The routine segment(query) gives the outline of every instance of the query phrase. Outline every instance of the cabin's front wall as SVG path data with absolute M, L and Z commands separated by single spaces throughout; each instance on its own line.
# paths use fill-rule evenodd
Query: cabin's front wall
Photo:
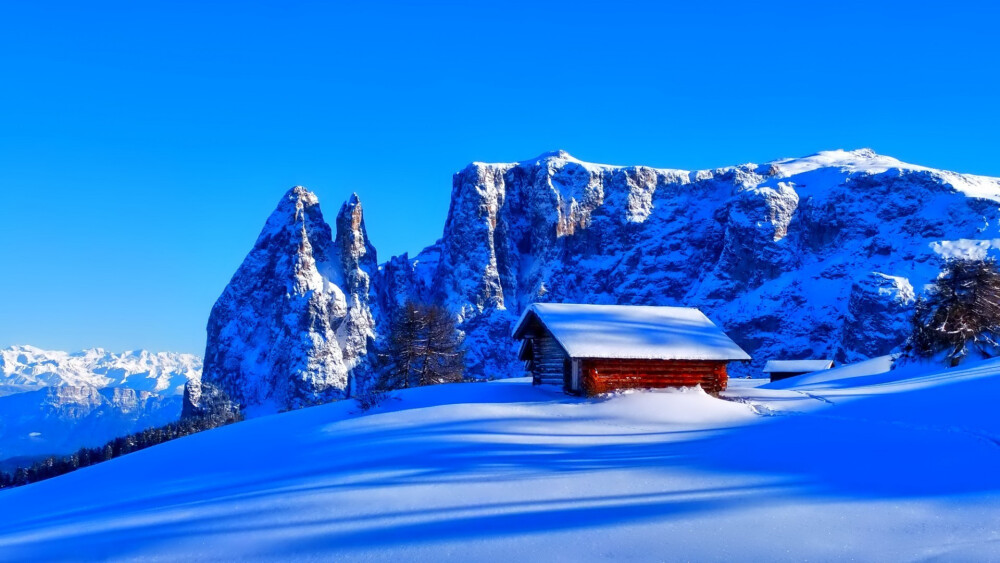
M 534 384 L 554 384 L 566 387 L 570 384 L 571 364 L 569 356 L 552 334 L 537 317 L 531 317 L 519 336 L 525 341 L 519 353 L 519 358 L 525 361 L 525 369 L 532 377 Z
M 708 393 L 717 394 L 726 388 L 728 381 L 725 361 L 675 360 L 634 360 L 582 359 L 581 364 L 581 391 L 586 395 L 590 396 L 617 390 L 645 388 L 689 387 L 700 384 Z
M 540 383 L 565 385 L 568 368 L 569 358 L 557 341 L 550 334 L 546 333 L 532 339 L 532 344 L 534 357 L 532 363 L 532 374 L 535 385 Z

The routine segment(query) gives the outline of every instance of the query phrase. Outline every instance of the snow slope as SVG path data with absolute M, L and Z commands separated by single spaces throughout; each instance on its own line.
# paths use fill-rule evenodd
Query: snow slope
M 992 413 L 1000 385 L 1000 359 L 949 371 L 925 370 L 898 381 L 824 390 L 734 387 L 727 402 L 693 390 L 631 393 L 593 401 L 568 397 L 552 389 L 532 387 L 523 379 L 422 388 L 403 392 L 379 411 L 362 415 L 347 401 L 256 419 L 182 439 L 27 487 L 0 491 L 0 560 L 103 558 L 123 560 L 255 559 L 276 561 L 313 559 L 437 561 L 524 560 L 590 561 L 595 560 L 987 560 L 1000 558 L 1000 483 L 994 471 L 1000 461 L 1000 421 Z

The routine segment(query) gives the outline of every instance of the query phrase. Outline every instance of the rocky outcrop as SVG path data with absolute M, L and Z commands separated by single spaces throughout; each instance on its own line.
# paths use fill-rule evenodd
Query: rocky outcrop
M 317 197 L 303 187 L 295 187 L 287 192 L 267 221 L 254 246 L 214 306 L 209 319 L 203 381 L 216 386 L 250 414 L 280 411 L 347 397 L 376 334 L 371 279 L 376 270 L 376 254 L 365 233 L 361 204 L 354 195 L 338 215 L 336 241 L 321 211 Z
M 886 275 L 878 272 L 873 272 L 852 285 L 842 332 L 842 340 L 840 348 L 840 361 L 852 362 L 887 354 L 907 338 L 910 328 L 907 318 L 915 301 L 915 292 L 909 281 L 904 277 Z
M 224 420 L 231 420 L 236 418 L 240 411 L 239 405 L 235 404 L 225 392 L 218 386 L 210 382 L 192 381 L 185 386 L 181 415 L 182 419 L 214 416 Z
M 342 287 L 347 303 L 346 314 L 336 329 L 337 340 L 342 350 L 346 351 L 343 362 L 348 371 L 363 372 L 368 352 L 375 348 L 376 320 L 373 313 L 377 299 L 372 282 L 378 271 L 378 263 L 375 249 L 368 239 L 364 223 L 362 206 L 357 194 L 353 195 L 342 207 L 337 217 L 335 245 L 343 281 Z M 355 377 L 352 386 L 363 385 L 367 382 L 364 378 Z

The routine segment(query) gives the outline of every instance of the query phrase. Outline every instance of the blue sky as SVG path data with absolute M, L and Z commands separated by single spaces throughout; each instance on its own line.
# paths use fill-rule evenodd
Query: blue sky
M 472 161 L 514 161 L 562 147 L 583 160 L 692 169 L 803 155 L 826 149 L 870 147 L 901 160 L 965 172 L 1000 176 L 1000 51 L 994 33 L 999 10 L 990 3 L 791 3 L 689 2 L 677 7 L 656 3 L 433 3 L 429 5 L 313 2 L 1 2 L 0 15 L 0 345 L 25 344 L 72 350 L 87 347 L 204 352 L 204 327 L 211 306 L 250 247 L 266 217 L 288 186 L 303 184 L 317 192 L 330 216 L 354 190 L 362 197 L 369 233 L 382 258 L 428 245 L 440 235 L 449 201 L 451 174 Z

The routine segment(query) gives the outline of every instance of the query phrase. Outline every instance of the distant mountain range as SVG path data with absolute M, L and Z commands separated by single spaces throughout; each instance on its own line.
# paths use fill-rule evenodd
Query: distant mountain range
M 0 350 L 0 460 L 70 453 L 84 446 L 98 446 L 113 438 L 176 420 L 180 416 L 184 386 L 188 381 L 201 379 L 201 359 L 188 354 L 137 351 L 118 354 L 96 349 L 73 353 L 45 350 L 29 346 L 15 346 Z
M 208 324 L 204 382 L 220 387 L 254 414 L 289 409 L 345 397 L 371 382 L 375 353 L 385 348 L 394 312 L 408 299 L 441 305 L 454 315 L 466 337 L 468 374 L 486 378 L 521 374 L 510 332 L 512 324 L 527 305 L 536 301 L 694 306 L 700 308 L 755 358 L 750 366 L 732 366 L 733 375 L 755 374 L 768 359 L 832 358 L 849 362 L 884 354 L 904 341 L 911 306 L 948 257 L 984 255 L 1000 244 L 1000 180 L 911 165 L 866 149 L 827 151 L 806 157 L 698 171 L 586 163 L 560 150 L 517 163 L 473 163 L 454 175 L 450 208 L 441 239 L 415 256 L 395 256 L 380 264 L 365 230 L 361 201 L 355 196 L 342 206 L 331 229 L 314 194 L 299 186 L 284 195 L 250 252 L 214 306 Z

